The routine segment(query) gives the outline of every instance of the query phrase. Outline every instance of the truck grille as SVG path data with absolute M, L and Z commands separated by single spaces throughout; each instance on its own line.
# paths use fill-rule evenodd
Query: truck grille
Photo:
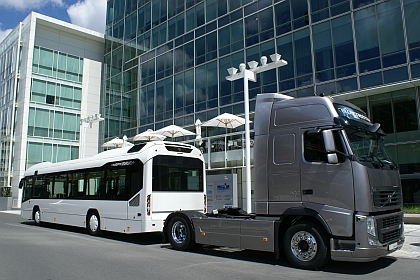
M 400 191 L 391 191 L 387 190 L 389 191 L 375 191 L 373 192 L 374 206 L 378 208 L 384 208 L 397 206 L 401 205 L 402 200 L 402 196 Z
M 402 214 L 397 214 L 399 215 L 384 218 L 380 219 L 377 219 L 377 223 L 379 235 L 378 237 L 379 241 L 383 244 L 398 240 L 402 234 Z
M 400 217 L 398 216 L 393 216 L 395 217 L 390 217 L 382 219 L 382 226 L 383 228 L 387 228 L 392 226 L 399 225 L 400 221 Z
M 383 243 L 387 243 L 396 240 L 398 240 L 400 236 L 401 235 L 400 230 L 397 230 L 393 231 L 386 233 L 382 235 L 382 241 L 380 237 L 380 242 Z

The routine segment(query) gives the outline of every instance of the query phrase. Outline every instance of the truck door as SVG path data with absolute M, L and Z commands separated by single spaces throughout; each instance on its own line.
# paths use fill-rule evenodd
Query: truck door
M 332 134 L 335 145 L 338 163 L 328 163 L 327 157 L 328 153 L 325 149 L 324 142 L 324 136 L 321 130 L 307 129 L 301 129 L 301 136 L 303 139 L 301 171 L 301 185 L 302 201 L 307 208 L 313 209 L 319 213 L 330 226 L 333 232 L 338 235 L 347 236 L 351 236 L 352 232 L 352 214 L 354 207 L 354 201 L 353 178 L 351 161 L 344 155 L 348 154 L 346 148 L 343 134 L 341 130 L 333 130 Z
M 294 204 L 300 204 L 301 201 L 299 163 L 301 159 L 296 155 L 300 154 L 300 148 L 298 144 L 300 136 L 299 128 L 290 128 L 286 129 L 271 130 L 268 142 L 268 182 L 269 186 L 268 190 L 269 212 L 271 214 L 282 214 L 285 209 L 290 207 L 294 207 Z

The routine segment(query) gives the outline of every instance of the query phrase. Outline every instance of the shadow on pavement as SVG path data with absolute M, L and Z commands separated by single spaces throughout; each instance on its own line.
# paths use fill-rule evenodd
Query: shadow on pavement
M 161 232 L 150 233 L 146 233 L 126 234 L 104 231 L 102 231 L 100 236 L 92 236 L 90 237 L 97 238 L 102 238 L 111 240 L 131 243 L 141 245 L 147 245 L 162 244 L 162 236 Z M 77 227 L 55 224 L 43 222 L 41 225 L 41 227 L 50 229 L 55 230 L 71 232 L 80 234 L 84 234 L 88 236 L 91 236 L 88 234 L 86 228 L 81 227 Z M 37 227 L 33 221 L 25 221 L 20 224 Z
M 235 248 L 208 246 L 202 246 L 189 251 L 190 254 L 199 254 L 237 260 L 272 265 L 277 265 L 294 269 L 298 269 L 292 266 L 282 254 L 280 259 L 276 260 L 273 253 L 248 250 L 243 250 Z M 320 271 L 337 274 L 356 275 L 366 275 L 379 270 L 384 269 L 394 263 L 397 259 L 390 257 L 384 257 L 372 262 L 361 263 L 355 262 L 343 262 L 331 261 L 319 269 Z M 162 236 L 160 232 L 154 233 L 126 234 L 116 233 L 103 231 L 100 236 L 91 238 L 102 238 L 115 241 L 124 242 L 140 245 L 156 245 L 160 244 L 160 248 L 167 250 L 173 250 L 169 244 L 162 244 Z M 75 227 L 46 223 L 42 223 L 42 227 L 54 230 L 64 231 L 82 234 L 89 236 L 85 228 Z M 25 221 L 20 224 L 37 227 L 33 221 Z
M 205 246 L 191 251 L 190 253 L 203 254 L 213 256 L 252 262 L 274 265 L 296 269 L 298 268 L 293 267 L 282 254 L 278 260 L 275 259 L 274 253 L 248 250 L 242 250 L 233 248 L 209 246 Z M 331 261 L 319 269 L 317 270 L 320 271 L 337 274 L 356 275 L 365 275 L 388 267 L 394 263 L 397 259 L 390 257 L 384 257 L 372 262 L 361 263 L 355 262 L 343 262 Z M 170 245 L 164 245 L 160 246 L 164 248 L 172 249 Z

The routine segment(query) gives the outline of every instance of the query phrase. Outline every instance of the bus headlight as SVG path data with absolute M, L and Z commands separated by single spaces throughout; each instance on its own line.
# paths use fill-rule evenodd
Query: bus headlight
M 368 216 L 366 222 L 367 229 L 367 233 L 372 236 L 376 236 L 376 232 L 375 221 L 374 217 L 370 216 Z

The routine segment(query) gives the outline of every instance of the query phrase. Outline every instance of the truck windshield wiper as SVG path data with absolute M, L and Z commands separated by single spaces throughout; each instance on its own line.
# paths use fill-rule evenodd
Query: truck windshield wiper
M 357 157 L 362 161 L 369 161 L 376 167 L 380 167 L 382 168 L 384 164 L 375 156 L 375 157 L 372 155 L 365 155 Z
M 379 157 L 373 154 L 369 156 L 373 159 L 376 159 L 377 160 L 377 164 L 378 162 L 380 166 L 382 169 L 384 166 L 384 164 Z

